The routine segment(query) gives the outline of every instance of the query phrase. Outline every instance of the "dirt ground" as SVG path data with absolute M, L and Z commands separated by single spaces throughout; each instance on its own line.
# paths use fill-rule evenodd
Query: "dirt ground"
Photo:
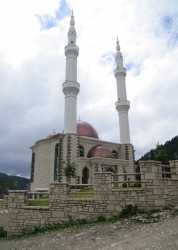
M 89 250 L 87 249 L 97 250 L 152 250 L 150 249 L 157 250 L 159 249 L 164 250 L 178 250 L 178 214 L 177 216 L 165 219 L 157 223 L 153 223 L 149 224 L 132 222 L 131 220 L 126 220 L 118 221 L 113 224 L 96 224 L 93 226 L 89 226 L 87 225 L 82 228 L 78 229 L 74 228 L 69 229 L 50 232 L 43 234 L 39 235 L 31 236 L 27 238 L 22 238 L 10 240 L 6 239 L 0 239 L 0 250 L 22 250 L 31 249 L 40 250 L 42 249 L 47 250 L 51 249 L 52 250 L 58 249 L 63 250 Z

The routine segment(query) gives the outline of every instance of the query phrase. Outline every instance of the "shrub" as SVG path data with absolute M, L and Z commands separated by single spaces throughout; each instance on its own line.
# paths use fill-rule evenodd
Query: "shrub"
M 137 187 L 141 187 L 141 183 L 139 182 L 134 185 Z
M 103 215 L 102 215 L 98 216 L 97 222 L 98 220 L 98 222 L 102 222 L 106 221 L 106 219 Z
M 87 223 L 87 220 L 84 218 L 80 219 L 78 219 L 78 224 L 82 224 L 80 225 L 85 224 Z
M 123 188 L 126 188 L 127 186 L 126 182 L 125 184 L 124 182 L 122 185 Z
M 6 237 L 7 235 L 7 231 L 5 231 L 3 227 L 0 227 L 0 238 Z
M 123 219 L 129 218 L 134 215 L 136 215 L 139 211 L 137 206 L 134 206 L 133 208 L 132 204 L 127 205 L 125 208 L 123 208 L 120 214 L 120 218 L 125 218 Z

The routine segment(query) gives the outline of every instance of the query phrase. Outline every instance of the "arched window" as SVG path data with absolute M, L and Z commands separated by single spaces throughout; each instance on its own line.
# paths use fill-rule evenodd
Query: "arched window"
M 113 150 L 112 152 L 114 159 L 118 159 L 118 154 L 116 150 Z
M 89 169 L 85 166 L 82 171 L 82 184 L 88 184 L 89 173 Z
M 79 157 L 84 157 L 84 148 L 81 144 L 79 147 Z
M 58 174 L 59 168 L 58 170 L 59 166 L 59 144 L 57 143 L 55 147 L 55 155 L 54 170 L 54 180 L 57 180 L 58 176 Z
M 32 153 L 32 157 L 31 166 L 31 182 L 35 181 L 34 180 L 34 174 L 35 160 L 35 153 Z

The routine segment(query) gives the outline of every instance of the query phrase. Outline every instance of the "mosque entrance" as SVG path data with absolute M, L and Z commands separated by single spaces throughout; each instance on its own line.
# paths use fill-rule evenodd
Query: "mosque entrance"
M 85 166 L 82 171 L 82 184 L 88 184 L 89 173 L 89 169 Z

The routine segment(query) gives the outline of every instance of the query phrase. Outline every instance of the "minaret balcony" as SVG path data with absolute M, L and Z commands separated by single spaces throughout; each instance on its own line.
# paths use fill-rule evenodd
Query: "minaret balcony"
M 125 78 L 126 74 L 126 68 L 117 68 L 114 70 L 114 74 L 116 78 L 120 76 L 124 76 Z
M 130 102 L 126 100 L 119 100 L 115 103 L 115 107 L 117 111 L 122 112 L 127 112 L 130 108 Z
M 73 54 L 77 56 L 78 58 L 79 52 L 79 47 L 75 45 L 70 44 L 66 46 L 65 47 L 65 56 L 67 56 L 67 55 L 72 53 Z
M 62 86 L 63 93 L 66 95 L 73 95 L 77 96 L 80 90 L 80 84 L 77 82 L 71 81 L 67 81 L 63 83 Z

